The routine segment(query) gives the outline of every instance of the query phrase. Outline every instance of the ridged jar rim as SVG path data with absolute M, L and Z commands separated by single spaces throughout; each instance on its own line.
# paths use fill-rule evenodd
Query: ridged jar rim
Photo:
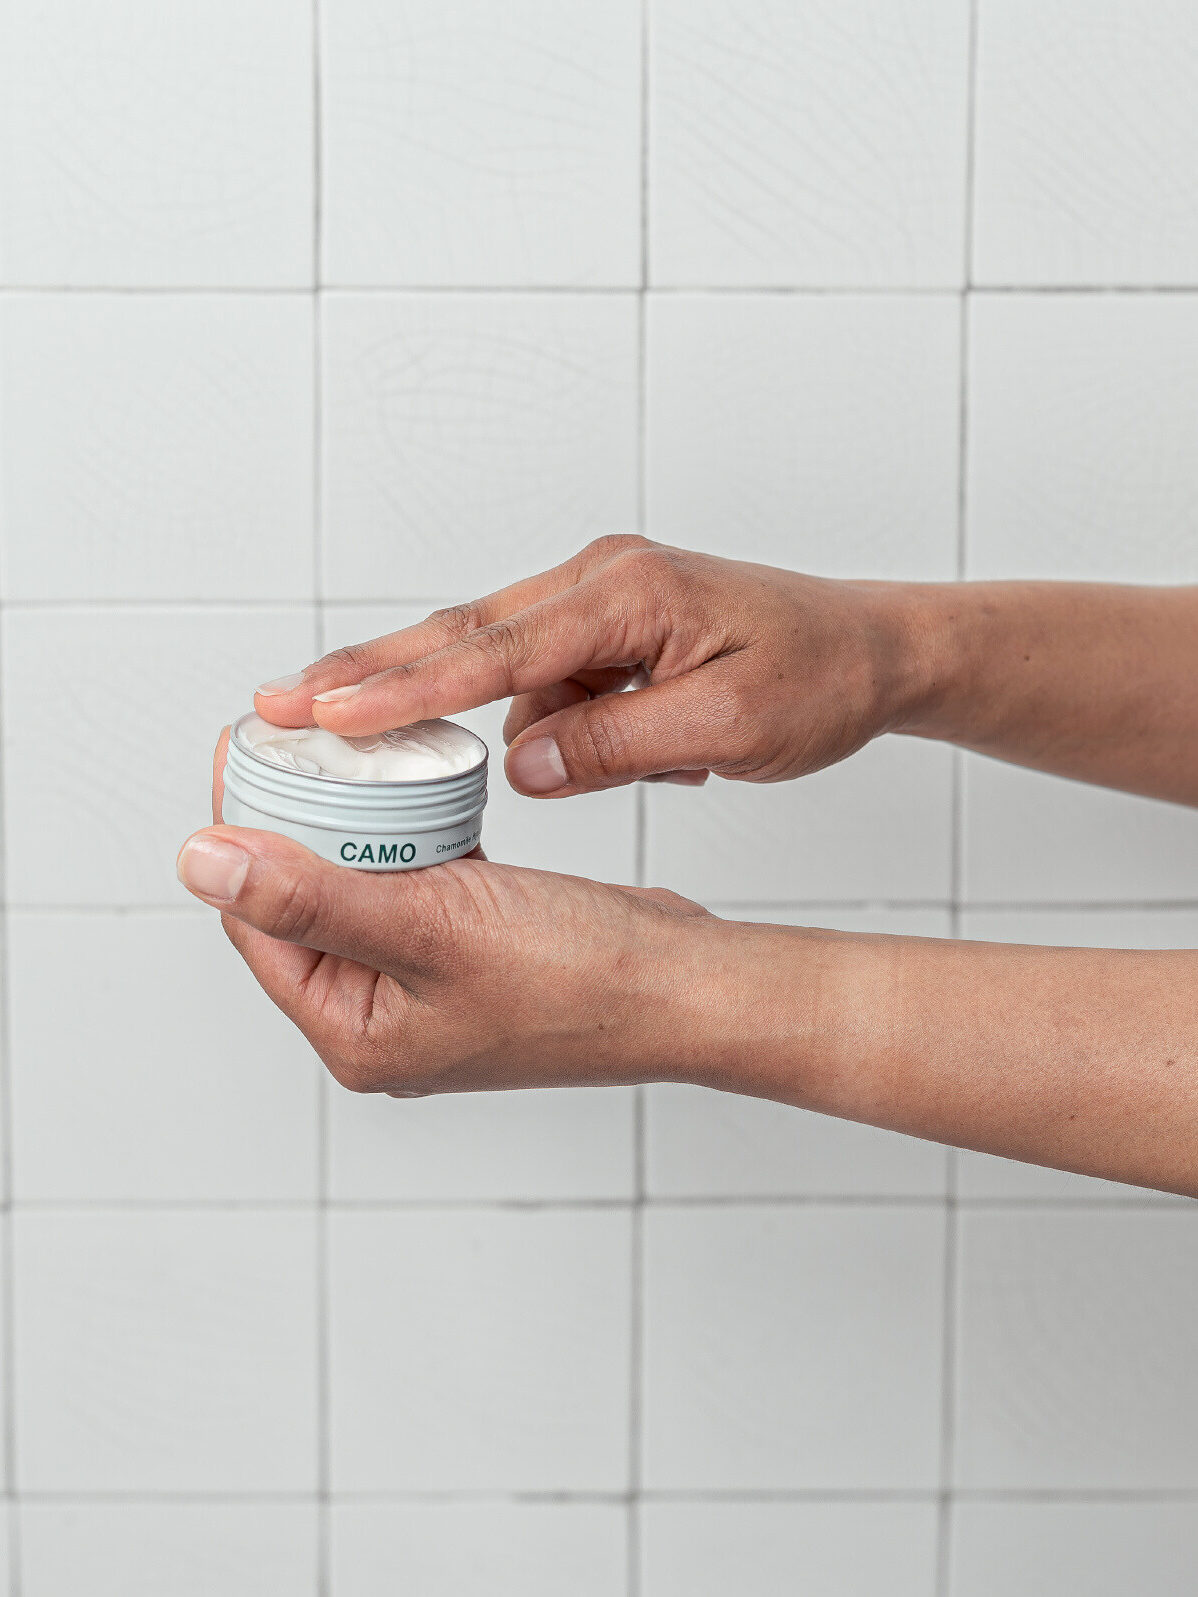
M 235 742 L 239 753 L 263 769 L 290 778 L 318 783 L 328 787 L 344 787 L 370 790 L 381 794 L 389 790 L 404 790 L 426 788 L 435 784 L 442 785 L 471 777 L 488 767 L 489 751 L 485 742 L 468 728 L 455 724 L 473 740 L 481 752 L 480 757 L 473 765 L 447 775 L 410 779 L 382 780 L 366 778 L 333 777 L 321 772 L 314 773 L 295 770 L 263 758 L 240 735 L 244 722 L 258 713 L 250 710 L 238 718 L 231 726 L 230 743 Z

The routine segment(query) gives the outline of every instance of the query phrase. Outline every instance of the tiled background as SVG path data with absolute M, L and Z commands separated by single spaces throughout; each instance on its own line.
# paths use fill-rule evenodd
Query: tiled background
M 1114 1597 L 1192 1593 L 1198 1556 L 1198 1214 L 1182 1203 L 693 1090 L 595 1091 L 394 1104 L 334 1089 L 172 876 L 176 844 L 204 819 L 211 740 L 258 680 L 625 529 L 832 574 L 1198 578 L 1198 8 L 1186 0 L 315 0 L 0 0 L 3 698 L 7 984 L 3 1403 L 11 1597 L 776 1597 Z M 495 793 L 487 834 L 495 856 L 674 887 L 750 917 L 924 934 L 1145 946 L 1198 944 L 1198 821 L 1190 814 L 893 739 L 796 787 L 623 791 L 555 806 Z

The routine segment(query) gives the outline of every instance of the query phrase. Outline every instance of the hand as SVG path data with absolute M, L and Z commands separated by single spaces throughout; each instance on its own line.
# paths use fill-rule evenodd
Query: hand
M 515 694 L 505 728 L 507 777 L 526 794 L 557 797 L 662 776 L 700 783 L 709 771 L 738 780 L 775 781 L 812 772 L 847 756 L 884 731 L 900 729 L 919 697 L 918 649 L 900 585 L 829 581 L 656 545 L 638 536 L 601 539 L 561 566 L 471 604 L 436 613 L 417 626 L 325 656 L 301 674 L 260 688 L 255 705 L 262 716 L 285 727 L 317 723 L 343 735 L 366 735 L 424 718 L 450 715 Z
M 432 1092 L 645 1081 L 686 1074 L 705 1046 L 692 1018 L 694 992 L 710 986 L 708 931 L 725 925 L 673 893 L 608 886 L 560 875 L 496 865 L 478 855 L 414 872 L 372 874 L 329 864 L 282 835 L 217 825 L 193 835 L 180 851 L 180 877 L 193 893 L 221 911 L 225 929 L 268 995 L 301 1029 L 338 1081 L 354 1090 L 412 1097 Z M 213 791 L 214 821 L 220 821 L 227 731 L 217 747 Z

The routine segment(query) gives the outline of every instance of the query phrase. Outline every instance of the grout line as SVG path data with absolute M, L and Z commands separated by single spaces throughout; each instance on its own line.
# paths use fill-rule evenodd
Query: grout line
M 772 901 L 708 901 L 706 907 L 714 911 L 790 910 L 807 912 L 830 911 L 877 911 L 956 910 L 962 914 L 981 913 L 1028 913 L 1066 912 L 1070 913 L 1173 912 L 1198 910 L 1198 899 L 1094 900 L 957 900 L 950 897 L 931 899 Z
M 159 598 L 145 599 L 101 598 L 16 598 L 5 600 L 4 609 L 10 612 L 36 612 L 57 611 L 93 613 L 122 612 L 134 611 L 151 615 L 158 613 L 177 615 L 181 613 L 212 614 L 232 611 L 255 613 L 287 611 L 301 613 L 310 609 L 312 598 L 267 598 L 242 600 L 224 597 L 214 598 L 197 597 L 182 599 Z
M 629 1421 L 628 1430 L 628 1491 L 626 1501 L 627 1564 L 626 1580 L 628 1597 L 640 1597 L 641 1535 L 640 1506 L 643 1495 L 641 1469 L 643 1430 L 644 1366 L 644 1239 L 645 1217 L 644 1170 L 645 1087 L 637 1086 L 634 1090 L 633 1117 L 633 1141 L 635 1196 L 629 1219 L 630 1263 Z
M 319 1208 L 328 1213 L 390 1213 L 394 1215 L 509 1212 L 635 1211 L 641 1205 L 659 1210 L 704 1209 L 786 1209 L 902 1208 L 935 1212 L 944 1207 L 944 1194 L 878 1193 L 704 1193 L 634 1196 L 618 1198 L 535 1198 L 297 1199 L 111 1198 L 107 1196 L 21 1199 L 0 1207 L 14 1215 L 63 1217 L 132 1215 L 245 1213 L 249 1214 L 310 1213 Z M 1106 1212 L 1187 1214 L 1198 1200 L 1149 1189 L 1129 1188 L 1130 1196 L 1110 1195 L 1104 1190 L 1093 1195 L 1002 1195 L 956 1196 L 957 1208 L 978 1212 Z
M 647 1096 L 644 1084 L 633 1088 L 633 1200 L 630 1216 L 630 1278 L 628 1472 L 628 1494 L 626 1514 L 626 1597 L 640 1597 L 642 1582 L 641 1528 L 645 1311 L 644 1237 L 646 1192 L 645 1147 Z M 647 488 L 647 416 L 648 390 L 647 296 L 649 245 L 648 222 L 648 152 L 650 0 L 640 0 L 640 133 L 639 178 L 640 247 L 637 301 L 637 356 L 636 395 L 637 454 L 636 509 L 638 533 L 648 535 Z M 646 885 L 647 796 L 644 784 L 637 784 L 634 802 L 635 847 L 634 879 L 637 886 Z
M 13 1161 L 12 1034 L 10 996 L 8 874 L 6 812 L 8 762 L 4 762 L 0 779 L 0 1195 L 5 1211 L 0 1229 L 0 1336 L 3 1342 L 0 1393 L 4 1408 L 2 1450 L 5 1514 L 9 1533 L 7 1577 L 10 1597 L 21 1597 L 20 1526 L 16 1506 L 17 1473 L 16 1434 L 15 1298 L 16 1291 L 13 1229 L 12 1225 Z M 0 665 L 0 748 L 5 746 L 3 669 Z M 0 625 L 0 657 L 3 653 L 3 625 Z
M 959 1282 L 961 1266 L 961 1239 L 959 1179 L 960 1159 L 957 1150 L 948 1147 L 946 1154 L 945 1224 L 943 1270 L 941 1406 L 935 1576 L 935 1597 L 949 1597 L 952 1579 L 957 1370 L 959 1354 Z M 970 348 L 970 299 L 973 265 L 977 83 L 978 0 L 969 0 L 963 225 L 963 285 L 959 308 L 959 332 L 956 581 L 964 581 L 967 564 Z M 964 756 L 959 749 L 952 750 L 950 902 L 950 936 L 961 937 L 965 847 Z
M 317 1500 L 316 1597 L 329 1597 L 332 1587 L 331 1532 L 331 1371 L 330 1230 L 329 1207 L 330 1085 L 319 1059 L 311 1061 L 316 1068 L 317 1190 L 315 1237 L 316 1392 Z M 323 248 L 323 120 L 321 30 L 321 0 L 312 0 L 311 18 L 313 115 L 312 120 L 313 200 L 312 272 L 313 424 L 312 474 L 313 534 L 312 585 L 315 659 L 327 650 L 323 502 L 323 321 L 321 279 Z
M 959 284 L 885 284 L 844 282 L 827 284 L 731 283 L 654 283 L 644 291 L 653 296 L 747 296 L 767 298 L 872 297 L 956 297 L 960 292 Z M 346 295 L 409 297 L 458 296 L 581 297 L 628 296 L 640 292 L 636 283 L 585 284 L 581 283 L 523 284 L 431 284 L 320 282 L 322 291 Z M 237 285 L 178 284 L 106 285 L 9 283 L 0 286 L 0 297 L 48 296 L 156 298 L 299 297 L 312 293 L 311 284 Z M 972 282 L 970 291 L 982 295 L 1007 296 L 1191 296 L 1198 293 L 1198 281 L 1157 283 L 1008 283 Z
M 724 1505 L 762 1503 L 794 1504 L 809 1503 L 936 1503 L 938 1494 L 933 1488 L 728 1488 L 646 1488 L 641 1495 L 646 1502 Z M 495 1489 L 432 1489 L 422 1490 L 365 1490 L 332 1493 L 334 1505 L 442 1504 L 468 1506 L 479 1504 L 518 1504 L 550 1507 L 577 1504 L 621 1506 L 628 1501 L 625 1492 L 586 1489 L 507 1491 Z M 311 1504 L 313 1494 L 293 1491 L 203 1492 L 144 1490 L 114 1491 L 67 1489 L 20 1492 L 19 1502 L 33 1506 L 109 1504 L 137 1506 L 274 1505 Z M 1136 1505 L 1198 1503 L 1198 1488 L 965 1488 L 954 1494 L 959 1501 L 993 1504 L 1085 1504 Z

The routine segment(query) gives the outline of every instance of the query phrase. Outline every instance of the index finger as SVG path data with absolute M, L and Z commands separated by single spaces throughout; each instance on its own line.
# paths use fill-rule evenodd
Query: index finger
M 363 642 L 335 649 L 298 673 L 263 684 L 255 691 L 255 709 L 265 719 L 283 727 L 311 726 L 314 718 L 312 707 L 314 696 L 349 687 L 392 667 L 403 666 L 464 639 L 472 633 L 573 587 L 594 569 L 630 547 L 648 542 L 633 536 L 597 540 L 564 563 L 507 586 L 477 600 L 438 610 L 421 622 Z
M 446 647 L 374 675 L 349 688 L 316 696 L 311 709 L 318 724 L 343 736 L 366 736 L 412 722 L 457 714 L 512 695 L 547 688 L 588 669 L 626 666 L 638 661 L 647 645 L 646 595 L 600 576 L 473 632 Z

